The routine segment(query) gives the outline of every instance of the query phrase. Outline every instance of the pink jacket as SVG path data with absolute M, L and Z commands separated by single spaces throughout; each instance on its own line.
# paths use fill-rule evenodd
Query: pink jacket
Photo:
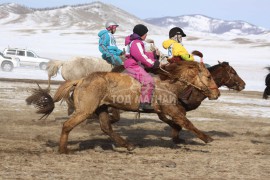
M 154 53 L 152 52 L 146 52 L 145 49 L 143 41 L 140 38 L 137 34 L 133 34 L 131 35 L 126 37 L 125 41 L 125 45 L 129 45 L 129 55 L 127 55 L 127 59 L 124 62 L 124 67 L 127 68 L 136 65 L 138 65 L 138 63 L 144 65 L 144 67 L 151 68 L 153 67 L 156 61 L 154 58 Z

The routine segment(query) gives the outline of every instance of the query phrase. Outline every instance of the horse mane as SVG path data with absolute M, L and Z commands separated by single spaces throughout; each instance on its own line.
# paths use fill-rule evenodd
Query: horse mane
M 181 77 L 183 78 L 191 76 L 195 75 L 193 74 L 198 72 L 193 70 L 195 69 L 198 70 L 199 68 L 199 63 L 195 61 L 182 61 L 180 62 L 175 62 L 164 65 L 161 66 L 161 68 L 155 69 L 153 71 L 154 74 L 158 75 L 161 80 L 163 81 L 167 80 L 171 80 L 171 83 L 176 82 L 177 79 L 179 79 L 179 72 L 181 72 Z
M 179 78 L 178 72 L 182 72 L 182 76 L 185 77 L 190 76 L 195 73 L 193 68 L 198 69 L 199 67 L 199 63 L 195 61 L 180 61 L 182 62 L 177 62 L 171 63 L 164 65 L 163 64 L 161 68 L 151 69 L 146 69 L 147 72 L 152 73 L 155 75 L 158 75 L 159 77 L 162 81 L 169 80 L 174 80 Z M 119 66 L 117 66 L 113 68 L 111 72 L 115 72 L 120 73 L 124 71 L 125 69 L 123 65 Z M 184 75 L 183 73 L 184 71 Z
M 220 64 L 220 62 L 217 64 L 208 68 L 207 69 L 211 72 L 215 70 L 221 66 L 219 65 L 224 65 L 229 66 L 229 63 L 224 61 L 225 62 L 221 62 Z
M 179 79 L 179 72 L 181 72 L 181 77 L 185 79 L 186 77 L 193 76 L 197 71 L 195 73 L 194 69 L 198 70 L 199 68 L 199 63 L 195 61 L 182 61 L 180 62 L 176 62 L 170 63 L 163 65 L 159 68 L 147 70 L 147 71 L 152 73 L 160 78 L 161 81 L 170 80 L 171 84 L 172 83 L 176 82 L 177 79 Z

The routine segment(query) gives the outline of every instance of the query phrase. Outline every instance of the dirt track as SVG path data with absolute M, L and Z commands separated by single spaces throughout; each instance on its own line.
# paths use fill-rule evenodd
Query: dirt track
M 115 147 L 110 139 L 101 131 L 97 120 L 92 120 L 89 124 L 84 123 L 75 128 L 70 135 L 68 147 L 73 151 L 68 155 L 60 155 L 57 151 L 60 133 L 63 122 L 68 118 L 66 114 L 66 106 L 58 104 L 50 117 L 46 120 L 37 120 L 41 115 L 36 115 L 33 107 L 26 105 L 25 100 L 30 93 L 29 88 L 36 87 L 34 83 L 11 82 L 1 81 L 0 98 L 1 117 L 0 136 L 0 179 L 122 179 L 252 179 L 269 179 L 270 171 L 270 117 L 254 116 L 234 111 L 234 107 L 245 109 L 246 105 L 242 103 L 224 103 L 213 101 L 204 101 L 201 107 L 195 111 L 189 112 L 188 115 L 195 126 L 204 131 L 215 139 L 211 144 L 205 144 L 189 132 L 184 130 L 181 135 L 188 142 L 183 145 L 174 145 L 170 138 L 170 127 L 158 120 L 156 115 L 141 114 L 141 120 L 135 120 L 135 113 L 121 113 L 122 120 L 113 125 L 114 129 L 124 137 L 138 146 L 134 151 L 130 152 L 123 148 Z M 237 93 L 229 91 L 223 91 L 221 96 L 230 99 L 252 99 L 256 102 L 261 99 L 261 93 L 255 92 L 249 92 Z M 270 108 L 262 104 L 260 108 Z M 197 121 L 202 117 L 206 119 L 202 121 Z M 55 90 L 57 85 L 52 85 Z M 258 106 L 256 103 L 250 106 Z

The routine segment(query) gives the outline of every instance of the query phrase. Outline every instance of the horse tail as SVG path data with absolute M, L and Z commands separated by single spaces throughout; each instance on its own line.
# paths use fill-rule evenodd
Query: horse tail
M 54 96 L 54 99 L 53 97 L 54 102 L 59 102 L 57 101 L 63 100 L 67 101 L 69 103 L 70 92 L 71 94 L 75 89 L 75 87 L 83 81 L 83 77 L 82 79 L 71 81 L 67 81 L 58 88 Z
M 40 114 L 44 114 L 43 115 L 40 119 L 43 119 L 41 118 L 45 117 L 45 119 L 50 115 L 54 108 L 55 107 L 54 104 L 53 98 L 50 96 L 49 91 L 51 90 L 47 89 L 43 89 L 38 85 L 38 89 L 33 89 L 32 91 L 32 95 L 27 98 L 26 101 L 27 105 L 32 105 L 37 109 L 36 113 Z
M 39 119 L 41 119 L 45 117 L 45 119 L 52 113 L 55 107 L 55 102 L 57 102 L 63 99 L 64 100 L 68 101 L 70 92 L 73 92 L 77 84 L 78 85 L 81 81 L 82 83 L 82 79 L 74 81 L 68 81 L 61 85 L 60 86 L 57 91 L 53 99 L 49 93 L 50 90 L 48 88 L 46 89 L 42 89 L 38 84 L 38 89 L 33 89 L 32 91 L 32 95 L 29 96 L 26 100 L 27 105 L 32 105 L 37 109 L 36 113 L 39 114 L 43 114 L 43 116 Z
M 48 73 L 48 90 L 50 87 L 51 77 L 52 77 L 56 76 L 61 66 L 63 65 L 64 61 L 56 60 L 52 60 L 50 61 L 49 61 L 46 69 Z

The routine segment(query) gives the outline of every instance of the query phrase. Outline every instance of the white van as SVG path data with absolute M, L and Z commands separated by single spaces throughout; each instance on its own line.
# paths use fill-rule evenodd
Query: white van
M 19 58 L 20 62 L 20 66 L 27 66 L 38 67 L 42 70 L 46 70 L 47 64 L 50 60 L 50 59 L 43 58 L 39 57 L 36 53 L 32 51 L 27 49 L 11 48 L 6 48 L 3 52 L 4 55 L 6 56 Z

